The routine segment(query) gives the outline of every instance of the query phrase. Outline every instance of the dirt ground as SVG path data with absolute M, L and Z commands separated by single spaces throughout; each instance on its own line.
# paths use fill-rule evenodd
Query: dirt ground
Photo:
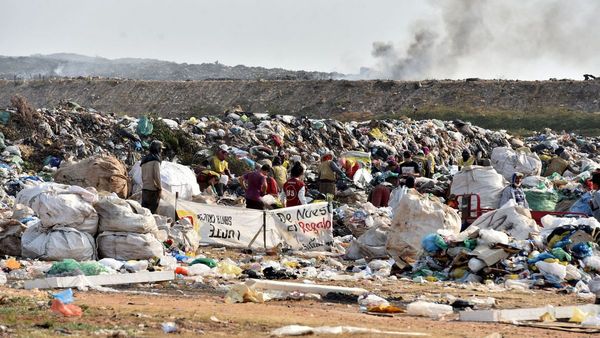
M 333 302 L 325 300 L 273 301 L 261 304 L 252 303 L 228 304 L 224 302 L 224 292 L 189 280 L 178 280 L 150 285 L 121 286 L 117 292 L 75 291 L 75 303 L 84 309 L 82 317 L 68 318 L 54 314 L 49 309 L 49 293 L 45 291 L 0 288 L 0 326 L 0 336 L 20 336 L 37 337 L 74 335 L 81 336 L 165 336 L 160 325 L 165 322 L 175 322 L 178 328 L 177 336 L 195 336 L 201 334 L 208 336 L 262 337 L 269 336 L 270 331 L 281 326 L 295 324 L 313 326 L 328 326 L 347 325 L 393 331 L 426 333 L 434 337 L 483 337 L 496 333 L 506 337 L 527 337 L 586 336 L 572 333 L 504 324 L 458 322 L 455 318 L 436 320 L 399 314 L 392 317 L 383 317 L 360 313 L 356 302 Z M 553 291 L 540 290 L 528 293 L 485 291 L 485 286 L 467 287 L 454 284 L 434 283 L 420 284 L 402 281 L 380 283 L 371 281 L 364 281 L 351 284 L 374 292 L 401 306 L 419 297 L 442 301 L 449 295 L 461 298 L 490 296 L 497 299 L 497 308 L 534 307 L 548 304 L 563 305 L 585 302 L 572 295 L 560 295 Z M 354 335 L 359 337 L 378 336 L 382 334 Z

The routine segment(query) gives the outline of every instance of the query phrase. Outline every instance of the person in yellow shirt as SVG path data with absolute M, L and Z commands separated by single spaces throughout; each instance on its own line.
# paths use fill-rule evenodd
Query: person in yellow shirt
M 474 164 L 475 160 L 475 158 L 468 149 L 464 149 L 462 152 L 461 157 L 458 162 L 459 169 L 461 169 L 466 166 L 470 166 Z
M 282 190 L 285 183 L 286 183 L 287 179 L 287 170 L 282 164 L 281 158 L 277 156 L 278 157 L 275 157 L 272 163 L 273 164 L 272 171 L 273 169 L 274 179 L 275 179 L 280 190 Z
M 212 171 L 218 173 L 221 177 L 226 176 L 231 179 L 231 173 L 230 173 L 227 160 L 229 148 L 226 144 L 220 145 L 215 154 L 211 159 L 210 163 Z M 217 192 L 219 196 L 223 195 L 226 184 L 219 181 L 216 187 Z

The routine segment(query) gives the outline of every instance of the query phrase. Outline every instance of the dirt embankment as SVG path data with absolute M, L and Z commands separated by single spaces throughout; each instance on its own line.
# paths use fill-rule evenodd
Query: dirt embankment
M 380 81 L 155 81 L 101 79 L 63 79 L 55 80 L 15 82 L 11 81 L 0 81 L 0 107 L 8 105 L 13 94 L 22 94 L 36 106 L 52 106 L 62 99 L 72 100 L 82 105 L 104 111 L 134 115 L 154 113 L 164 116 L 184 117 L 217 114 L 240 105 L 246 111 L 277 114 L 296 114 L 344 120 L 405 115 L 418 118 L 463 118 L 486 127 L 514 129 L 537 129 L 545 127 L 570 130 L 600 128 L 600 114 L 589 114 L 600 111 L 600 81 L 426 81 L 416 82 Z

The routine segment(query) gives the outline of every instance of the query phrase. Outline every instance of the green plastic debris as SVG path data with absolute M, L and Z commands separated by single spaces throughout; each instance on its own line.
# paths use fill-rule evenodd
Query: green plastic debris
M 553 190 L 526 189 L 525 193 L 527 201 L 531 210 L 538 211 L 554 211 L 556 207 L 558 200 L 558 194 Z
M 87 276 L 98 275 L 103 272 L 109 272 L 106 268 L 97 262 L 93 261 L 80 263 L 72 259 L 65 259 L 59 262 L 55 262 L 47 273 L 49 276 L 56 275 L 78 275 L 82 273 Z
M 554 248 L 551 253 L 552 253 L 553 256 L 562 261 L 571 261 L 572 259 L 571 255 L 563 250 L 563 248 Z
M 4 125 L 8 124 L 9 120 L 10 122 L 11 113 L 7 111 L 0 111 L 0 123 Z
M 137 134 L 141 136 L 147 136 L 153 133 L 153 125 L 150 120 L 147 116 L 143 116 L 138 119 L 138 124 L 136 130 Z
M 93 276 L 98 275 L 102 273 L 108 273 L 108 270 L 102 265 L 95 261 L 88 261 L 90 262 L 85 262 L 79 263 L 80 269 L 86 276 Z
M 477 245 L 477 239 L 467 239 L 463 241 L 464 247 L 470 250 L 473 250 Z
M 47 273 L 49 275 L 60 275 L 70 273 L 72 273 L 79 269 L 80 267 L 78 262 L 72 259 L 65 259 L 62 261 L 53 263 L 52 267 L 50 269 Z
M 203 264 L 208 266 L 211 268 L 213 268 L 217 266 L 217 264 L 213 259 L 207 258 L 196 258 L 189 264 L 192 265 L 199 264 Z

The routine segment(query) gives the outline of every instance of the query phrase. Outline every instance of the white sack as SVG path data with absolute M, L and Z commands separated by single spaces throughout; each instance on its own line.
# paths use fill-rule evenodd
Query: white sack
M 120 232 L 103 232 L 97 237 L 98 251 L 99 256 L 103 258 L 113 258 L 119 260 L 137 260 L 150 259 L 154 257 L 162 257 L 164 253 L 162 244 L 151 234 L 144 234 Z
M 472 194 L 479 194 L 482 208 L 495 209 L 499 203 L 502 191 L 508 183 L 501 175 L 497 173 L 495 169 L 491 167 L 471 166 L 467 166 L 453 176 L 453 180 L 451 186 L 451 194 L 455 195 Z
M 54 261 L 59 261 L 65 259 L 72 259 L 80 261 L 96 260 L 96 255 L 95 244 L 92 236 L 85 232 L 81 232 L 75 229 L 66 227 L 54 227 L 50 232 L 43 231 L 40 227 L 40 223 L 36 223 L 25 230 L 21 239 L 22 252 L 22 256 L 27 258 Z
M 174 194 L 179 192 L 179 199 L 191 200 L 194 195 L 200 194 L 200 189 L 193 171 L 189 167 L 176 163 L 165 161 L 161 161 L 161 178 L 162 188 Z M 139 161 L 131 168 L 130 175 L 133 179 L 133 194 L 142 190 L 142 179 L 140 161 Z
M 98 228 L 98 215 L 92 204 L 98 200 L 98 196 L 96 193 L 77 186 L 71 186 L 54 183 L 44 183 L 36 186 L 24 189 L 17 194 L 16 203 L 25 205 L 31 208 L 40 219 L 42 229 L 49 229 L 55 227 L 69 227 L 95 235 Z
M 151 233 L 158 230 L 155 219 L 152 214 L 148 209 L 142 207 L 137 201 L 129 200 L 124 200 L 115 196 L 107 196 L 102 198 L 94 205 L 99 215 L 99 231 L 103 232 L 107 231 L 120 232 Z
M 491 156 L 491 163 L 495 170 L 503 176 L 506 180 L 510 181 L 514 173 L 518 172 L 522 173 L 526 176 L 539 176 L 541 173 L 542 163 L 538 156 L 527 149 L 525 150 L 513 150 L 507 147 L 498 147 L 493 149 Z
M 428 195 L 423 195 L 411 188 L 403 197 L 394 213 L 394 217 L 392 221 L 392 225 L 389 231 L 386 245 L 387 253 L 398 262 L 403 261 L 407 263 L 413 262 L 421 249 L 421 241 L 424 236 L 442 230 L 448 233 L 459 234 L 461 227 L 461 219 L 455 210 L 440 202 L 439 198 Z
M 516 205 L 513 201 L 508 201 L 502 208 L 485 213 L 474 221 L 471 226 L 477 227 L 482 230 L 489 229 L 504 232 L 518 240 L 525 240 L 539 234 L 540 230 L 536 222 L 531 218 L 531 214 L 529 210 Z
M 357 239 L 353 240 L 346 252 L 346 258 L 352 260 L 357 260 L 363 258 L 379 258 L 388 256 L 386 249 L 387 234 L 390 228 L 389 226 L 383 225 L 379 226 L 375 226 L 370 228 Z

